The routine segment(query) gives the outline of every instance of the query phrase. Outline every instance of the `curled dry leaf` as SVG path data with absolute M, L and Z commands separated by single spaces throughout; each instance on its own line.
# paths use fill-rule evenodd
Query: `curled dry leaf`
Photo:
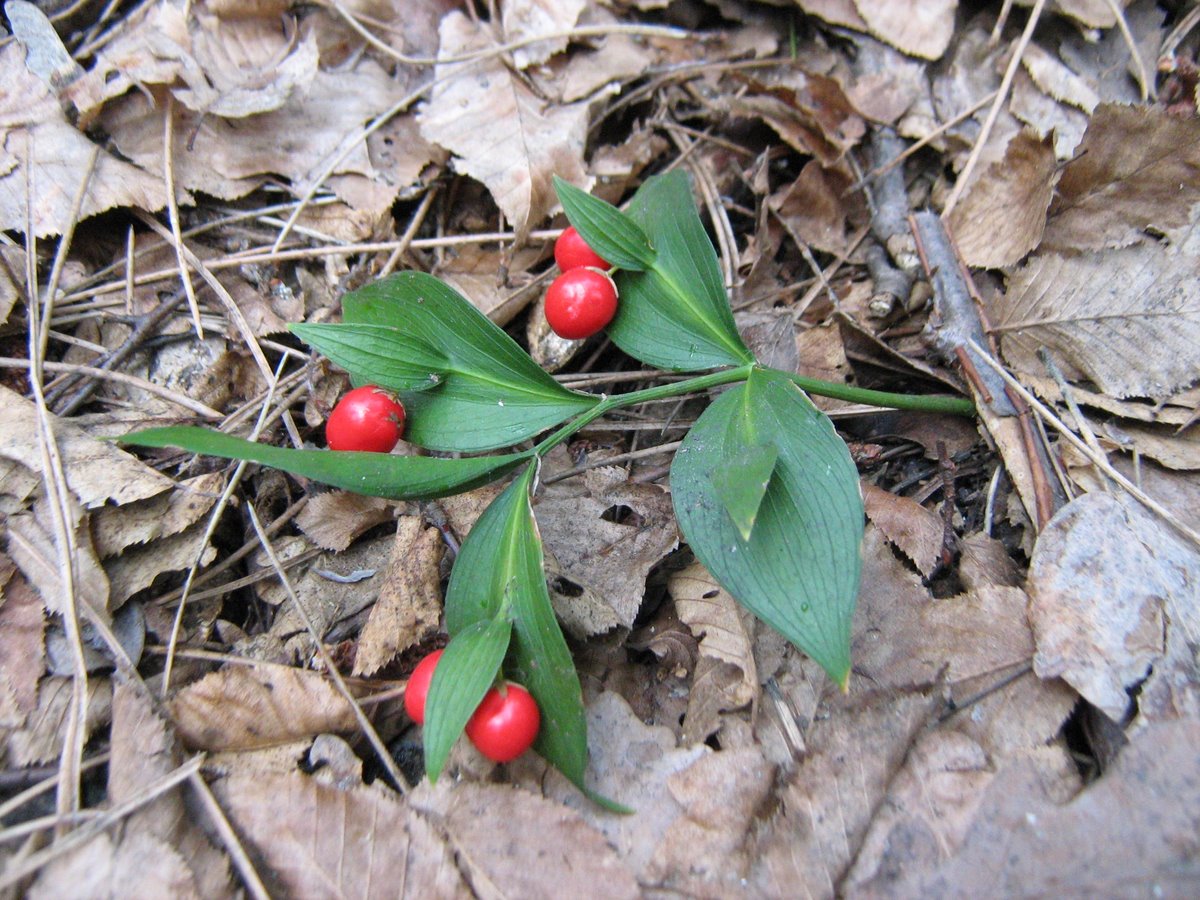
M 180 738 L 188 748 L 215 751 L 257 749 L 327 732 L 350 732 L 357 728 L 353 710 L 327 679 L 315 672 L 272 665 L 256 667 L 235 665 L 210 674 L 179 692 L 170 702 L 170 710 Z
M 399 522 L 391 555 L 379 586 L 379 596 L 361 633 L 353 670 L 354 675 L 371 675 L 407 648 L 417 644 L 437 629 L 441 612 L 440 565 L 443 549 L 442 538 L 437 529 L 424 527 L 419 516 L 405 516 Z
M 1161 521 L 1124 494 L 1089 493 L 1063 507 L 1040 536 L 1029 569 L 1030 613 L 1037 644 L 1035 670 L 1043 677 L 1062 677 L 1114 721 L 1121 722 L 1131 701 L 1127 690 L 1142 680 L 1163 653 L 1167 615 L 1183 624 L 1188 620 L 1174 613 L 1174 606 L 1194 596 L 1200 580 L 1200 555 Z
M 964 261 L 969 265 L 990 268 L 999 268 L 1015 264 L 1038 245 L 1041 239 L 1057 176 L 1056 161 L 1052 138 L 1041 138 L 1026 128 L 1010 142 L 1001 161 L 993 164 L 974 182 L 950 215 L 948 225 Z
M 553 107 L 543 101 L 506 67 L 499 55 L 464 63 L 443 62 L 435 68 L 436 84 L 420 116 L 422 135 L 455 154 L 455 168 L 485 184 L 505 217 L 513 224 L 520 239 L 557 204 L 550 177 L 555 174 L 577 185 L 588 181 L 582 164 L 588 117 L 586 103 Z M 492 48 L 495 44 L 485 26 L 473 22 L 460 12 L 453 12 L 441 19 L 439 59 Z
M 238 832 L 266 865 L 261 872 L 273 896 L 381 898 L 457 898 L 471 894 L 455 863 L 454 854 L 436 828 L 402 799 L 377 786 L 342 790 L 319 782 L 303 774 L 274 775 L 234 774 L 215 784 L 216 793 Z
M 854 6 L 869 31 L 878 38 L 911 55 L 929 59 L 938 59 L 946 50 L 954 33 L 957 0 L 869 0 L 854 0 Z
M 689 696 L 688 717 L 684 724 L 684 741 L 703 741 L 719 726 L 718 712 L 739 708 L 757 700 L 759 693 L 759 681 L 745 613 L 729 593 L 721 588 L 699 562 L 670 577 L 668 584 L 679 617 L 699 639 L 701 662 L 697 667 Z M 710 716 L 697 715 L 705 706 L 711 708 Z M 706 657 L 711 664 L 702 665 Z
M 587 4 L 586 0 L 510 0 L 501 9 L 501 23 L 506 43 L 529 40 L 566 31 L 572 28 Z M 534 64 L 542 63 L 567 46 L 567 37 L 557 36 L 525 45 L 512 51 L 512 57 L 518 69 L 525 69 Z
M 7 736 L 8 762 L 17 767 L 37 766 L 57 759 L 61 754 L 72 703 L 72 678 L 49 676 L 39 682 L 36 709 L 27 717 L 24 725 L 13 730 Z M 83 723 L 85 737 L 110 721 L 113 690 L 109 678 L 89 678 L 87 689 L 87 708 Z
M 221 473 L 210 473 L 181 481 L 172 492 L 164 492 L 154 497 L 117 507 L 105 506 L 98 509 L 91 516 L 91 534 L 97 553 L 103 558 L 109 558 L 136 544 L 147 544 L 158 539 L 178 534 L 197 522 L 215 503 L 224 486 L 224 479 Z
M 113 607 L 109 580 L 92 546 L 87 526 L 87 515 L 73 498 L 67 498 L 67 505 L 73 520 L 65 524 L 73 533 L 70 582 L 64 582 L 63 559 L 49 501 L 43 497 L 35 503 L 33 512 L 10 516 L 7 521 L 7 551 L 31 584 L 35 585 L 49 611 L 61 613 L 73 604 L 86 604 L 101 617 L 106 618 Z

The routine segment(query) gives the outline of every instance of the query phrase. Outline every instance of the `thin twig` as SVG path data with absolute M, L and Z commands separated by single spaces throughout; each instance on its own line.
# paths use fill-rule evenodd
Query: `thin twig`
M 163 151 L 163 167 L 168 217 L 170 228 L 170 242 L 174 248 L 183 288 L 192 314 L 194 328 L 197 336 L 201 341 L 205 338 L 200 316 L 200 310 L 190 272 L 185 262 L 185 247 L 181 233 L 178 205 L 175 195 L 173 152 L 174 99 L 172 93 L 167 92 L 164 108 Z

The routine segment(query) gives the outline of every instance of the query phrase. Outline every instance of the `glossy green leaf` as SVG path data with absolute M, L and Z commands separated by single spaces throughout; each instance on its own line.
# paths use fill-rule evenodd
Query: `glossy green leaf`
M 408 415 L 407 440 L 432 449 L 472 452 L 514 445 L 593 407 L 598 398 L 563 388 L 541 368 L 511 338 L 450 287 L 428 274 L 404 271 L 356 290 L 343 299 L 344 321 L 352 327 L 364 325 L 388 328 L 396 341 L 412 340 L 414 348 L 431 348 L 446 361 L 441 385 L 402 396 Z M 373 371 L 348 370 L 353 375 L 369 381 Z M 405 359 L 410 360 L 424 349 L 415 349 Z
M 764 496 L 778 457 L 778 451 L 772 443 L 745 448 L 743 454 L 737 458 L 729 459 L 713 474 L 713 489 L 734 522 L 744 540 L 749 540 Z
M 297 324 L 289 327 L 292 332 L 343 369 L 359 376 L 361 381 L 399 392 L 421 391 L 440 385 L 449 367 L 449 361 L 445 355 L 419 338 L 402 333 L 393 327 L 353 323 L 337 324 Z
M 680 447 L 671 468 L 672 498 L 680 528 L 696 555 L 715 578 L 747 608 L 818 662 L 839 685 L 848 680 L 850 625 L 857 596 L 861 566 L 860 545 L 865 521 L 857 473 L 846 447 L 829 421 L 784 374 L 755 369 L 745 384 L 732 388 L 716 399 L 700 417 Z M 777 458 L 749 538 L 745 539 L 714 483 L 731 460 L 765 445 L 775 446 Z
M 583 790 L 587 757 L 586 724 L 580 683 L 567 645 L 554 614 L 546 584 L 542 545 L 530 505 L 529 492 L 534 472 L 532 465 L 495 499 L 473 527 L 462 546 L 448 586 L 445 606 L 447 627 L 452 637 L 481 622 L 494 620 L 507 603 L 514 630 L 506 671 L 511 679 L 525 686 L 537 701 L 543 721 L 534 749 Z
M 685 172 L 677 171 L 649 179 L 632 198 L 627 215 L 644 229 L 657 252 L 653 265 L 644 271 L 617 271 L 619 310 L 607 333 L 611 340 L 627 353 L 653 366 L 689 371 L 751 363 L 755 360 L 738 335 L 724 287 L 717 255 L 701 223 Z
M 455 742 L 462 733 L 470 718 L 497 677 L 510 643 L 512 625 L 506 618 L 477 621 L 461 631 L 451 640 L 437 663 L 426 699 L 423 738 L 426 774 L 434 782 L 440 774 Z
M 623 269 L 639 271 L 650 267 L 657 256 L 648 237 L 638 224 L 614 206 L 555 176 L 554 187 L 568 219 L 591 249 L 612 265 Z
M 172 426 L 134 432 L 118 439 L 121 443 L 149 447 L 177 447 L 195 453 L 264 464 L 297 475 L 360 494 L 398 500 L 435 498 L 460 493 L 495 480 L 527 458 L 523 453 L 458 459 L 406 456 L 378 453 L 290 449 L 256 443 L 207 429 L 191 426 Z

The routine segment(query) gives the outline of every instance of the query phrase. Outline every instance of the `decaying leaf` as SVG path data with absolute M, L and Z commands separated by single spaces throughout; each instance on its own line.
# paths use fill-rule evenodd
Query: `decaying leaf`
M 274 665 L 256 667 L 234 665 L 211 674 L 180 691 L 171 701 L 170 710 L 180 738 L 189 748 L 218 751 L 262 748 L 325 732 L 351 732 L 357 727 L 354 713 L 347 702 L 324 677 L 314 672 Z
M 1041 139 L 1026 128 L 1010 142 L 1001 161 L 993 164 L 972 185 L 952 211 L 948 224 L 962 257 L 969 265 L 990 268 L 999 268 L 1015 264 L 1037 246 L 1042 237 L 1057 175 L 1055 152 L 1051 138 Z
M 888 492 L 870 484 L 862 484 L 866 515 L 885 536 L 912 561 L 922 575 L 929 577 L 940 562 L 945 538 L 945 525 L 941 517 L 911 499 Z
M 1194 174 L 1200 163 L 1200 121 L 1172 116 L 1161 107 L 1103 104 L 1096 109 L 1074 160 L 1062 170 L 1043 240 L 1043 250 L 1090 250 L 1124 246 L 1142 240 L 1148 227 L 1161 231 L 1187 224 L 1192 208 L 1200 199 L 1200 184 Z
M 361 535 L 373 528 L 393 518 L 395 505 L 392 501 L 336 490 L 310 496 L 303 510 L 297 515 L 296 524 L 309 540 L 318 547 L 334 551 L 344 551 Z
M 1126 690 L 1142 680 L 1164 651 L 1164 627 L 1173 605 L 1195 596 L 1200 579 L 1200 554 L 1125 494 L 1089 493 L 1073 501 L 1056 515 L 1040 537 L 1030 566 L 1030 615 L 1038 645 L 1034 669 L 1043 677 L 1061 677 L 1116 722 L 1122 721 L 1131 700 Z
M 225 485 L 221 473 L 211 473 L 179 482 L 176 490 L 163 493 L 148 499 L 115 507 L 107 505 L 96 510 L 91 517 L 91 534 L 97 553 L 106 560 L 135 544 L 148 544 L 158 539 L 175 535 L 197 522 L 215 503 Z
M 957 0 L 937 0 L 931 3 L 924 0 L 854 0 L 854 7 L 872 34 L 908 54 L 929 59 L 937 59 L 944 53 L 954 32 Z
M 638 883 L 600 833 L 590 826 L 578 812 L 533 793 L 507 785 L 469 783 L 449 785 L 444 778 L 435 788 L 424 782 L 410 796 L 410 803 L 447 833 L 471 884 L 488 884 L 500 897 L 545 898 L 601 895 L 614 898 L 635 898 L 641 896 Z M 555 852 L 547 855 L 544 840 L 513 841 L 513 835 L 554 836 Z
M 44 764 L 58 758 L 62 752 L 65 730 L 72 703 L 72 678 L 49 676 L 39 682 L 36 709 L 27 716 L 24 726 L 13 730 L 7 738 L 8 759 L 14 766 L 21 767 Z M 110 679 L 101 677 L 88 679 L 87 708 L 83 724 L 86 735 L 110 721 L 113 689 Z
M 555 174 L 577 185 L 588 181 L 582 162 L 588 116 L 586 103 L 554 107 L 541 100 L 496 56 L 466 63 L 444 62 L 436 66 L 436 86 L 420 115 L 422 135 L 455 154 L 455 167 L 486 185 L 500 208 L 522 239 L 557 203 L 550 178 Z M 486 28 L 455 11 L 441 20 L 439 59 L 488 49 L 494 44 Z
M 759 681 L 745 612 L 698 562 L 671 576 L 668 585 L 679 617 L 699 639 L 700 660 L 695 671 L 688 700 L 688 715 L 684 725 L 684 742 L 704 740 L 718 727 L 718 712 L 739 708 L 757 700 L 759 693 Z
M 443 549 L 442 538 L 437 529 L 424 527 L 419 516 L 405 516 L 399 521 L 394 545 L 379 588 L 379 596 L 361 633 L 353 671 L 355 675 L 369 675 L 388 663 L 400 652 L 418 643 L 437 629 L 441 611 L 440 575 L 439 566 Z
M 73 544 L 68 557 L 64 557 L 48 500 L 39 500 L 32 511 L 7 518 L 7 551 L 24 575 L 36 588 L 50 612 L 63 613 L 72 604 L 84 604 L 104 619 L 114 607 L 109 580 L 92 546 L 87 526 L 87 514 L 69 497 L 67 505 L 74 519 L 64 524 L 73 534 Z M 69 573 L 63 573 L 66 558 L 71 560 Z
M 557 611 L 567 627 L 578 634 L 591 635 L 617 627 L 630 627 L 643 600 L 647 572 L 677 545 L 678 537 L 669 495 L 658 486 L 629 483 L 622 468 L 602 467 L 548 486 L 536 500 L 534 508 L 547 552 L 547 564 Z M 553 471 L 551 465 L 568 466 L 566 454 L 553 455 L 546 471 Z M 569 582 L 555 582 L 555 574 Z
M 587 4 L 585 0 L 512 0 L 501 8 L 501 25 L 507 42 L 526 41 L 544 35 L 553 35 L 572 29 Z M 567 38 L 559 35 L 518 47 L 513 52 L 513 58 L 518 68 L 524 69 L 534 64 L 545 62 L 549 57 L 565 48 L 567 43 Z
M 1194 382 L 1200 367 L 1200 287 L 1195 278 L 1199 260 L 1145 244 L 1117 250 L 1067 257 L 1054 254 L 1036 255 L 1010 277 L 1007 296 L 991 298 L 988 311 L 994 331 L 1000 335 L 1004 359 L 1020 370 L 1043 376 L 1046 370 L 1036 352 L 1045 347 L 1070 379 L 1088 378 L 1106 392 L 1119 397 L 1139 396 L 1163 399 Z
M 433 826 L 401 799 L 378 786 L 339 790 L 299 773 L 284 775 L 232 775 L 215 786 L 222 805 L 239 831 L 267 866 L 263 873 L 274 896 L 332 896 L 365 898 L 457 898 L 470 893 L 456 866 L 453 852 Z
M 63 467 L 68 486 L 84 506 L 91 509 L 110 501 L 119 505 L 151 497 L 172 487 L 172 481 L 113 444 L 94 439 L 74 423 L 51 416 L 50 420 L 63 461 Z M 38 439 L 37 414 L 34 404 L 7 388 L 0 386 L 0 419 L 6 424 L 0 431 L 0 457 L 19 463 L 34 473 L 42 474 L 42 459 Z
M 206 522 L 200 521 L 181 532 L 159 538 L 147 544 L 126 549 L 121 555 L 106 561 L 105 568 L 109 583 L 110 604 L 115 608 L 139 591 L 151 586 L 156 578 L 163 573 L 189 570 L 194 565 L 201 567 L 208 565 L 215 559 L 217 551 L 211 542 L 205 542 Z
M 28 714 L 36 708 L 38 695 L 38 682 L 44 670 L 44 641 L 45 622 L 42 603 L 37 593 L 23 576 L 14 572 L 14 564 L 0 554 L 0 582 L 0 603 L 0 689 L 10 693 L 14 706 L 13 713 Z

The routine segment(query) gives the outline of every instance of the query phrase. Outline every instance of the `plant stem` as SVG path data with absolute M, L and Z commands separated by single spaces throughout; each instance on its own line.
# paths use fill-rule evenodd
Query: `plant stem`
M 727 369 L 690 379 L 604 398 L 593 407 L 547 438 L 532 449 L 531 455 L 542 457 L 552 449 L 592 422 L 615 409 L 640 403 L 683 395 L 734 382 L 746 380 L 753 366 L 748 365 L 736 368 Z
M 680 396 L 747 379 L 754 365 L 747 365 L 715 372 L 694 378 L 607 397 L 528 451 L 531 456 L 541 457 L 595 420 L 616 409 L 650 401 Z M 878 407 L 953 414 L 968 416 L 975 414 L 974 404 L 968 399 L 942 395 L 911 395 L 877 391 L 802 376 L 778 370 L 770 370 L 778 372 L 809 393 Z
M 972 400 L 944 395 L 912 395 L 877 391 L 845 385 L 785 372 L 780 372 L 805 391 L 822 396 L 879 407 L 973 416 L 976 410 Z

